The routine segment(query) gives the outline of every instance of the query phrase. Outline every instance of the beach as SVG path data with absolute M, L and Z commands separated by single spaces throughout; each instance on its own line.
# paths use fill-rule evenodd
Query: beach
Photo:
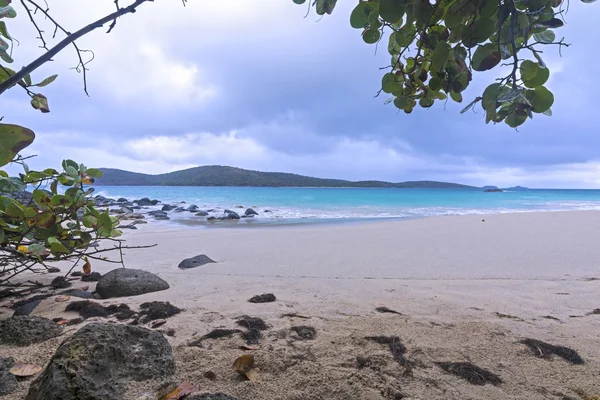
M 578 399 L 578 393 L 600 396 L 600 315 L 592 312 L 600 307 L 600 211 L 568 211 L 431 217 L 407 220 L 338 224 L 317 224 L 239 228 L 213 227 L 201 228 L 174 223 L 148 223 L 124 234 L 127 246 L 157 245 L 151 248 L 125 250 L 125 267 L 151 271 L 169 283 L 170 289 L 133 297 L 101 300 L 103 305 L 125 303 L 134 308 L 147 301 L 167 301 L 186 311 L 169 318 L 161 330 L 172 329 L 167 338 L 173 348 L 178 369 L 172 381 L 197 383 L 202 392 L 220 392 L 243 399 Z M 243 314 L 263 318 L 269 327 L 253 350 L 240 350 L 245 341 L 236 336 L 206 341 L 202 347 L 189 346 L 190 342 L 216 328 L 236 328 L 235 319 Z M 25 348 L 0 346 L 2 355 L 45 366 L 62 340 L 80 327 L 70 325 L 62 336 Z M 493 372 L 503 379 L 501 384 L 475 385 L 444 371 L 439 362 L 469 362 Z M 558 357 L 540 359 L 520 341 L 530 338 L 574 349 L 586 363 L 576 366 Z M 248 383 L 230 369 L 234 359 L 246 352 L 253 353 L 260 371 L 259 379 Z M 52 318 L 73 318 L 77 314 L 64 312 L 65 304 L 47 298 L 31 314 Z M 407 365 L 396 361 L 386 346 L 371 340 L 367 336 L 398 337 L 406 348 Z M 182 259 L 204 254 L 216 262 L 191 269 L 177 268 Z M 140 382 L 130 386 L 127 399 L 136 399 L 155 388 L 160 382 Z M 294 326 L 313 326 L 317 337 L 302 341 L 289 331 Z M 249 297 L 272 292 L 278 301 L 262 304 L 248 303 Z M 93 270 L 103 274 L 118 266 L 94 260 Z M 22 381 L 17 392 L 2 398 L 21 398 L 27 391 L 28 381 Z M 0 307 L 0 319 L 10 317 L 11 310 Z M 46 274 L 35 279 L 51 281 L 57 274 Z M 214 371 L 216 380 L 204 378 L 206 371 Z M 379 306 L 398 313 L 377 312 Z

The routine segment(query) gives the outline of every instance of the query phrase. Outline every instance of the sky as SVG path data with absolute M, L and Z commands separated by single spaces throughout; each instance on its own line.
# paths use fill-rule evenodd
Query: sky
M 591 34 L 600 5 L 571 2 L 565 26 L 555 32 L 572 45 L 559 55 L 557 48 L 546 48 L 543 55 L 552 72 L 548 87 L 555 94 L 552 117 L 537 115 L 515 131 L 504 124 L 487 125 L 480 106 L 461 116 L 462 104 L 438 102 L 432 109 L 417 109 L 409 116 L 385 103 L 386 95 L 376 97 L 383 73 L 379 68 L 390 64 L 386 46 L 365 45 L 358 30 L 350 28 L 349 17 L 356 0 L 340 0 L 332 16 L 321 18 L 289 0 L 189 0 L 186 7 L 176 0 L 158 0 L 141 5 L 136 13 L 122 17 L 109 35 L 101 28 L 78 41 L 81 48 L 94 50 L 95 59 L 88 65 L 88 98 L 83 91 L 82 76 L 72 69 L 77 63 L 75 52 L 70 47 L 32 74 L 35 81 L 56 73 L 60 76 L 54 83 L 40 91 L 49 98 L 51 112 L 44 115 L 31 108 L 27 94 L 15 87 L 2 95 L 0 109 L 5 122 L 23 124 L 36 132 L 36 141 L 24 153 L 38 155 L 29 161 L 32 168 L 56 167 L 67 157 L 92 167 L 109 167 L 154 174 L 202 165 L 227 165 L 256 170 L 288 172 L 314 176 L 355 180 L 374 179 L 391 181 L 434 180 L 476 185 L 523 186 L 543 188 L 600 188 L 600 124 L 595 96 L 600 90 L 600 81 L 592 74 L 600 60 L 596 35 Z M 113 11 L 113 0 L 47 0 L 52 16 L 71 32 Z M 15 70 L 42 54 L 34 30 L 19 2 L 13 2 L 19 16 L 8 23 L 10 33 L 20 41 L 13 53 Z M 477 96 L 496 76 L 477 73 L 464 96 L 466 103 Z M 52 26 L 41 22 L 50 35 Z

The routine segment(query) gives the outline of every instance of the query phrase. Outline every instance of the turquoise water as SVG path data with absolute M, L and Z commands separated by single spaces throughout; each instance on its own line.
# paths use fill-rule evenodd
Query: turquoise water
M 160 200 L 163 204 L 185 201 L 187 205 L 195 204 L 202 209 L 216 209 L 215 213 L 221 212 L 225 208 L 232 208 L 240 205 L 246 207 L 255 207 L 261 220 L 309 221 L 314 220 L 343 220 L 420 217 L 443 215 L 456 215 L 569 210 L 600 210 L 600 190 L 536 190 L 493 193 L 486 193 L 479 189 L 401 189 L 379 188 L 281 188 L 259 187 L 151 187 L 101 186 L 96 188 L 96 193 L 115 198 L 124 197 L 131 200 L 146 197 Z M 272 213 L 263 213 L 268 209 Z

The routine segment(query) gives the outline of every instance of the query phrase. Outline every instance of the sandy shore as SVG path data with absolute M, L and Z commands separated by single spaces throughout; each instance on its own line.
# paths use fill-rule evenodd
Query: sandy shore
M 178 374 L 175 380 L 191 380 L 207 391 L 221 391 L 243 399 L 552 399 L 578 398 L 573 388 L 600 396 L 600 315 L 585 315 L 600 307 L 600 212 L 577 211 L 431 218 L 346 225 L 320 225 L 239 229 L 208 229 L 152 223 L 124 233 L 128 245 L 158 244 L 152 249 L 126 251 L 126 266 L 155 272 L 172 285 L 170 290 L 141 296 L 101 302 L 107 304 L 124 302 L 134 305 L 153 300 L 169 301 L 187 311 L 169 319 L 166 325 L 176 331 L 169 339 L 177 356 Z M 244 314 L 261 317 L 270 325 L 255 355 L 262 372 L 258 382 L 241 382 L 229 366 L 240 353 L 241 338 L 219 339 L 204 348 L 187 347 L 190 340 L 217 327 L 235 328 L 234 318 Z M 495 372 L 505 381 L 500 385 L 475 386 L 441 370 L 434 362 L 468 361 Z M 534 357 L 519 340 L 533 338 L 577 349 L 587 364 L 572 365 L 560 359 L 547 360 Z M 27 349 L 0 347 L 1 354 L 44 365 L 63 338 L 57 338 Z M 395 362 L 386 347 L 363 339 L 370 335 L 398 336 L 407 347 L 407 357 L 415 362 L 410 371 Z M 75 317 L 64 312 L 64 305 L 47 299 L 32 314 L 50 317 Z M 293 325 L 311 325 L 318 331 L 316 340 L 296 341 L 287 333 Z M 217 262 L 190 270 L 178 270 L 180 260 L 204 253 Z M 254 304 L 246 302 L 253 294 L 274 293 L 278 301 L 266 304 Z M 131 389 L 131 399 L 145 391 L 153 391 L 150 383 Z M 103 274 L 115 266 L 98 261 L 92 267 Z M 377 313 L 374 308 L 384 306 L 399 311 L 402 315 Z M 356 356 L 371 360 L 368 365 L 358 369 Z M 210 369 L 218 375 L 214 382 L 202 377 Z M 0 307 L 0 318 L 9 317 L 10 311 Z M 309 318 L 281 317 L 294 312 Z M 24 381 L 20 395 L 27 389 Z

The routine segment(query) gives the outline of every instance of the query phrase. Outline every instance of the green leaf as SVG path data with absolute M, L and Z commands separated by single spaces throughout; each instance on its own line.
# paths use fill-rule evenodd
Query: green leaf
M 360 2 L 353 10 L 350 17 L 350 23 L 353 28 L 359 29 L 363 29 L 368 25 L 368 21 L 369 15 L 374 8 L 371 2 Z
M 69 249 L 64 246 L 64 244 L 55 237 L 50 237 L 45 241 L 49 244 L 50 250 L 54 253 L 69 253 L 70 251 Z
M 399 96 L 394 99 L 394 104 L 398 109 L 405 110 L 410 103 L 410 101 L 407 97 L 403 96 Z
M 11 2 L 11 0 L 0 0 L 0 8 L 7 7 Z
M 386 93 L 393 93 L 397 91 L 402 89 L 402 81 L 393 73 L 386 73 L 382 79 L 382 90 Z
M 37 84 L 36 84 L 32 86 L 42 87 L 46 86 L 51 83 L 56 79 L 58 75 L 56 74 L 49 77 L 48 77 L 41 82 Z M 30 86 L 32 84 L 30 83 L 29 83 Z M 31 82 L 31 80 L 29 81 Z
M 4 7 L 0 7 L 0 18 L 15 18 L 17 15 L 16 11 L 10 6 L 6 6 Z
M 526 113 L 523 115 L 515 113 L 517 112 L 512 112 L 506 117 L 505 122 L 508 125 L 513 128 L 515 128 L 519 126 L 525 122 L 527 118 L 527 114 Z
M 539 67 L 537 72 L 534 78 L 528 80 L 524 80 L 524 83 L 526 87 L 533 88 L 538 87 L 544 85 L 547 81 L 549 77 L 549 69 L 547 68 Z
M 47 99 L 44 95 L 40 94 L 35 94 L 31 100 L 31 104 L 34 109 L 39 109 L 42 113 L 46 113 L 50 112 Z
M 76 169 L 69 165 L 69 166 L 66 167 L 66 173 L 70 176 L 74 178 L 77 178 L 79 174 L 77 170 L 78 169 Z
M 62 167 L 66 173 L 67 169 L 67 167 L 70 166 L 76 170 L 78 170 L 79 166 L 75 161 L 69 159 L 65 159 L 62 163 Z
M 399 21 L 404 15 L 405 9 L 403 5 L 407 3 L 403 0 L 380 0 L 379 5 L 379 14 L 381 18 L 390 23 L 395 23 Z
M 26 185 L 21 179 L 14 177 L 0 177 L 0 192 L 5 193 L 15 193 L 25 189 Z
M 26 86 L 31 86 L 32 84 L 32 82 L 30 74 L 27 74 L 23 79 L 24 82 Z
M 48 197 L 48 194 L 42 190 L 34 190 L 33 193 L 33 201 L 37 204 L 43 207 L 47 207 L 50 203 L 51 205 L 51 199 L 49 195 Z
M 4 243 L 5 239 L 5 233 L 3 229 L 1 227 L 0 230 L 0 244 Z
M 28 251 L 34 255 L 38 256 L 42 253 L 43 253 L 47 250 L 46 247 L 40 244 L 35 243 L 28 246 Z
M 100 235 L 106 237 L 110 236 L 111 233 L 113 229 L 113 223 L 111 219 L 109 214 L 105 212 L 106 213 L 101 213 L 98 218 L 98 224 L 97 228 Z
M 8 204 L 5 211 L 6 214 L 11 217 L 24 218 L 26 216 L 24 211 L 22 207 L 16 201 Z
M 35 138 L 33 131 L 18 125 L 4 124 L 0 123 L 0 167 L 12 161 L 15 155 L 31 144 Z
M 496 111 L 498 99 L 502 85 L 498 83 L 495 83 L 488 86 L 483 93 L 482 102 L 482 107 L 488 112 Z
M 1 82 L 7 79 L 11 76 L 15 74 L 15 71 L 7 67 L 3 66 L 4 67 L 0 68 L 0 82 Z
M 332 13 L 335 7 L 337 0 L 316 0 L 316 11 L 318 15 L 324 15 L 325 13 L 330 14 Z
M 456 102 L 461 103 L 463 100 L 462 94 L 461 93 L 453 92 L 455 91 L 450 91 L 450 97 Z
M 436 77 L 432 77 L 429 81 L 429 86 L 430 90 L 435 91 L 439 91 L 442 87 L 443 83 L 442 80 Z
M 294 0 L 292 1 L 296 4 L 300 4 L 298 5 L 304 4 L 306 0 Z
M 379 39 L 381 35 L 380 31 L 376 29 L 368 29 L 364 31 L 362 36 L 365 43 L 369 44 L 373 44 L 377 42 Z
M 8 63 L 13 63 L 14 61 L 10 55 L 8 54 L 4 48 L 0 47 L 0 58 L 4 61 Z
M 537 74 L 539 68 L 538 64 L 530 60 L 526 60 L 521 63 L 520 67 L 520 71 L 521 77 L 524 81 L 527 80 L 534 79 Z
M 450 53 L 450 46 L 447 42 L 443 41 L 438 41 L 433 52 L 431 64 L 430 71 L 437 72 L 443 72 L 446 66 Z
M 95 228 L 98 224 L 98 219 L 95 217 L 89 214 L 87 214 L 83 216 L 82 221 L 83 225 L 88 228 Z
M 98 169 L 92 168 L 88 168 L 86 172 L 88 176 L 92 177 L 93 178 L 100 178 L 102 175 L 102 171 Z
M 549 90 L 542 86 L 536 88 L 533 90 L 528 90 L 525 92 L 525 96 L 532 106 L 533 108 L 533 112 L 542 113 L 548 110 L 553 105 L 554 101 L 554 95 Z
M 552 116 L 552 111 L 549 107 L 549 109 L 543 112 L 542 114 L 546 115 L 547 116 Z
M 539 33 L 534 33 L 533 36 L 536 41 L 543 43 L 553 43 L 556 37 L 555 34 L 552 30 L 547 30 Z
M 480 7 L 479 12 L 479 16 L 483 18 L 486 17 L 491 17 L 497 14 L 498 8 L 498 1 L 496 0 L 485 0 Z
M 535 24 L 531 25 L 535 28 L 539 27 L 556 28 L 562 27 L 565 23 L 563 21 L 557 18 L 552 18 L 552 19 L 544 21 L 537 21 Z
M 489 18 L 478 18 L 472 26 L 468 26 L 463 28 L 462 32 L 462 36 L 463 44 L 467 47 L 473 47 L 479 43 L 483 43 L 491 36 L 496 32 L 497 24 L 495 24 L 493 20 Z
M 472 57 L 472 68 L 477 71 L 485 71 L 489 70 L 493 68 L 499 64 L 501 60 L 501 54 L 499 53 L 496 45 L 491 43 L 486 44 L 478 47 Z
M 49 210 L 48 211 L 35 215 L 35 222 L 37 226 L 43 228 L 47 229 L 55 225 L 56 223 L 56 216 L 53 211 Z

